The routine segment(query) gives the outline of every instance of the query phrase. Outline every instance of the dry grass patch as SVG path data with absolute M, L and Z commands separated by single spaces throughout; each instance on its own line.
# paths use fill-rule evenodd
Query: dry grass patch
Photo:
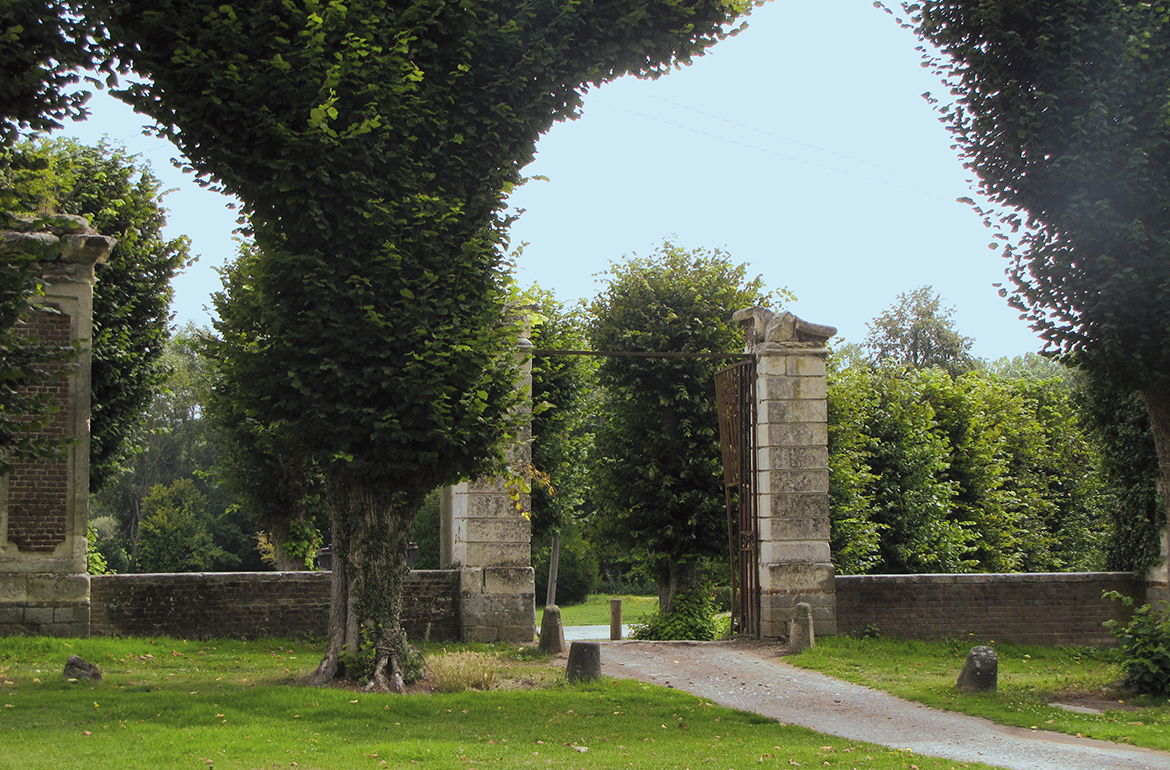
M 466 651 L 448 652 L 444 649 L 441 654 L 429 657 L 427 661 L 428 672 L 427 676 L 435 692 L 444 693 L 458 693 L 470 690 L 488 690 L 492 687 L 499 662 L 497 658 L 480 652 Z

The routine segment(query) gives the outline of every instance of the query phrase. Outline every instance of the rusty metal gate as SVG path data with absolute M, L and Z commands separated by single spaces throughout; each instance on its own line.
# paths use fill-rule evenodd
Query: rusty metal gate
M 755 361 L 749 358 L 725 368 L 716 373 L 716 387 L 723 460 L 732 584 L 732 632 L 757 637 L 760 633 L 760 591 L 758 567 L 758 534 L 756 517 L 755 430 Z

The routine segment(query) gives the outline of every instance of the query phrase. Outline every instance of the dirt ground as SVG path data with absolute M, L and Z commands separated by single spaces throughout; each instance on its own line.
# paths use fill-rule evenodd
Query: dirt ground
M 825 733 L 960 761 L 976 761 L 1015 770 L 1170 770 L 1170 754 L 1048 732 L 1000 726 L 983 719 L 930 709 L 877 691 L 790 666 L 782 660 L 783 649 L 771 643 L 743 640 L 732 642 L 600 642 L 603 675 L 637 679 L 683 690 L 722 705 L 771 717 L 782 723 L 801 725 Z M 1086 694 L 1075 705 L 1095 705 L 1087 701 L 1100 697 Z

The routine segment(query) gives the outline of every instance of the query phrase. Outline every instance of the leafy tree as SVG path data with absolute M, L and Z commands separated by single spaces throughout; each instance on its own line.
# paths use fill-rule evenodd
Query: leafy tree
M 102 30 L 81 11 L 80 4 L 55 0 L 6 0 L 0 6 L 0 159 L 4 147 L 14 144 L 24 132 L 41 132 L 61 127 L 61 121 L 67 118 L 82 119 L 88 113 L 83 104 L 90 98 L 88 92 L 73 87 L 82 80 L 78 70 L 102 66 L 103 60 L 98 46 Z
M 1170 305 L 1170 220 L 1164 215 L 1170 200 L 1170 124 L 1166 119 L 1166 94 L 1170 87 L 1170 16 L 1162 3 L 1111 0 L 1052 3 L 1041 0 L 931 0 L 906 5 L 911 27 L 940 53 L 929 58 L 956 98 L 940 110 L 967 162 L 980 178 L 980 190 L 1001 210 L 981 212 L 1021 236 L 1006 248 L 1013 287 L 1009 302 L 1022 311 L 1045 341 L 1048 353 L 1062 355 L 1118 388 L 1140 392 L 1151 418 L 1163 489 L 1170 489 Z
M 263 423 L 250 406 L 250 396 L 237 390 L 236 373 L 254 357 L 254 342 L 265 334 L 260 326 L 262 312 L 256 292 L 260 254 L 252 244 L 242 244 L 236 260 L 221 271 L 223 290 L 212 297 L 219 318 L 214 323 L 218 336 L 205 335 L 202 340 L 212 382 L 206 392 L 205 406 L 217 425 L 212 437 L 219 451 L 218 475 L 235 496 L 249 518 L 259 524 L 274 549 L 274 567 L 286 570 L 305 569 L 311 562 L 321 542 L 320 529 L 328 527 L 328 513 L 323 502 L 324 482 L 319 465 L 304 450 L 298 451 L 288 445 L 280 424 Z
M 894 363 L 916 369 L 939 367 L 954 376 L 970 370 L 974 364 L 969 353 L 973 340 L 958 333 L 954 327 L 953 308 L 942 308 L 941 297 L 927 285 L 910 292 L 899 294 L 895 305 L 884 311 L 868 325 L 869 332 L 864 343 L 874 363 Z
M 543 355 L 534 357 L 532 368 L 532 398 L 534 406 L 532 421 L 532 460 L 535 467 L 550 476 L 552 491 L 539 485 L 534 486 L 531 499 L 533 543 L 545 543 L 551 534 L 582 514 L 587 484 L 588 455 L 592 444 L 592 421 L 595 404 L 595 385 L 596 359 L 582 356 Z M 548 292 L 532 286 L 519 301 L 535 301 L 540 320 L 534 326 L 530 340 L 537 350 L 586 350 L 589 345 L 586 321 L 579 313 L 569 312 Z
M 91 497 L 91 518 L 95 523 L 109 516 L 117 525 L 113 528 L 106 526 L 100 530 L 99 548 L 110 557 L 111 564 L 120 572 L 137 571 L 142 522 L 146 516 L 145 499 L 156 486 L 169 486 L 178 479 L 189 479 L 206 500 L 203 527 L 211 533 L 217 547 L 216 560 L 205 569 L 262 569 L 254 535 L 256 526 L 214 476 L 220 460 L 213 437 L 216 428 L 203 408 L 209 383 L 206 361 L 198 352 L 201 331 L 190 325 L 176 331 L 166 347 L 162 363 L 169 376 L 153 398 L 146 415 L 143 446 L 127 463 L 124 472 Z M 125 551 L 125 564 L 118 550 Z
M 69 139 L 23 143 L 13 148 L 13 160 L 19 160 L 0 172 L 0 186 L 7 187 L 15 198 L 14 210 L 84 215 L 99 233 L 117 238 L 116 246 L 105 264 L 97 266 L 93 302 L 93 331 L 91 357 L 90 489 L 95 492 L 119 469 L 139 431 L 144 411 L 166 376 L 160 361 L 168 335 L 169 305 L 172 297 L 171 278 L 188 257 L 187 238 L 165 239 L 160 230 L 166 224 L 159 183 L 147 166 L 139 168 L 125 151 L 103 143 L 89 148 Z
M 144 516 L 141 526 L 139 553 L 140 569 L 145 572 L 195 572 L 209 570 L 222 556 L 222 550 L 216 546 L 207 527 L 207 500 L 191 479 L 178 479 L 167 486 L 155 485 L 143 501 Z
M 726 553 L 726 517 L 713 375 L 726 361 L 699 358 L 677 359 L 617 357 L 603 359 L 597 374 L 603 397 L 593 467 L 594 524 L 602 539 L 619 542 L 656 581 L 662 613 L 670 614 L 679 591 L 697 590 L 703 561 Z M 649 257 L 633 257 L 611 267 L 609 286 L 592 301 L 590 338 L 594 350 L 679 353 L 738 352 L 743 338 L 731 315 L 738 309 L 769 304 L 761 279 L 747 279 L 745 266 L 732 264 L 723 250 L 687 250 L 668 240 Z
M 523 6 L 497 0 L 473 4 L 333 0 L 304 7 L 273 0 L 238 6 L 203 0 L 187 3 L 123 0 L 100 8 L 118 59 L 146 77 L 120 95 L 161 124 L 198 170 L 243 200 L 262 257 L 256 286 L 261 332 L 235 371 L 234 385 L 251 400 L 245 408 L 287 445 L 321 463 L 333 514 L 334 588 L 329 647 L 316 678 L 335 677 L 346 636 L 345 610 L 350 595 L 378 650 L 371 680 L 376 688 L 401 690 L 404 649 L 400 620 L 406 532 L 423 499 L 432 488 L 497 468 L 515 396 L 511 330 L 501 323 L 500 263 L 505 226 L 503 197 L 534 153 L 534 142 L 555 120 L 575 116 L 585 84 L 598 85 L 628 72 L 654 77 L 702 52 L 724 35 L 745 6 L 737 0 L 550 2 Z

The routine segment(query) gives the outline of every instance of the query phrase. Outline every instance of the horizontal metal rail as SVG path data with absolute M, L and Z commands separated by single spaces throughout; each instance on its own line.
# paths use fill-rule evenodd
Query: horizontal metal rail
M 534 349 L 529 352 L 535 356 L 560 356 L 625 357 L 675 359 L 712 359 L 735 360 L 749 360 L 753 358 L 752 354 L 738 353 L 684 352 L 617 351 L 554 350 L 550 349 Z

